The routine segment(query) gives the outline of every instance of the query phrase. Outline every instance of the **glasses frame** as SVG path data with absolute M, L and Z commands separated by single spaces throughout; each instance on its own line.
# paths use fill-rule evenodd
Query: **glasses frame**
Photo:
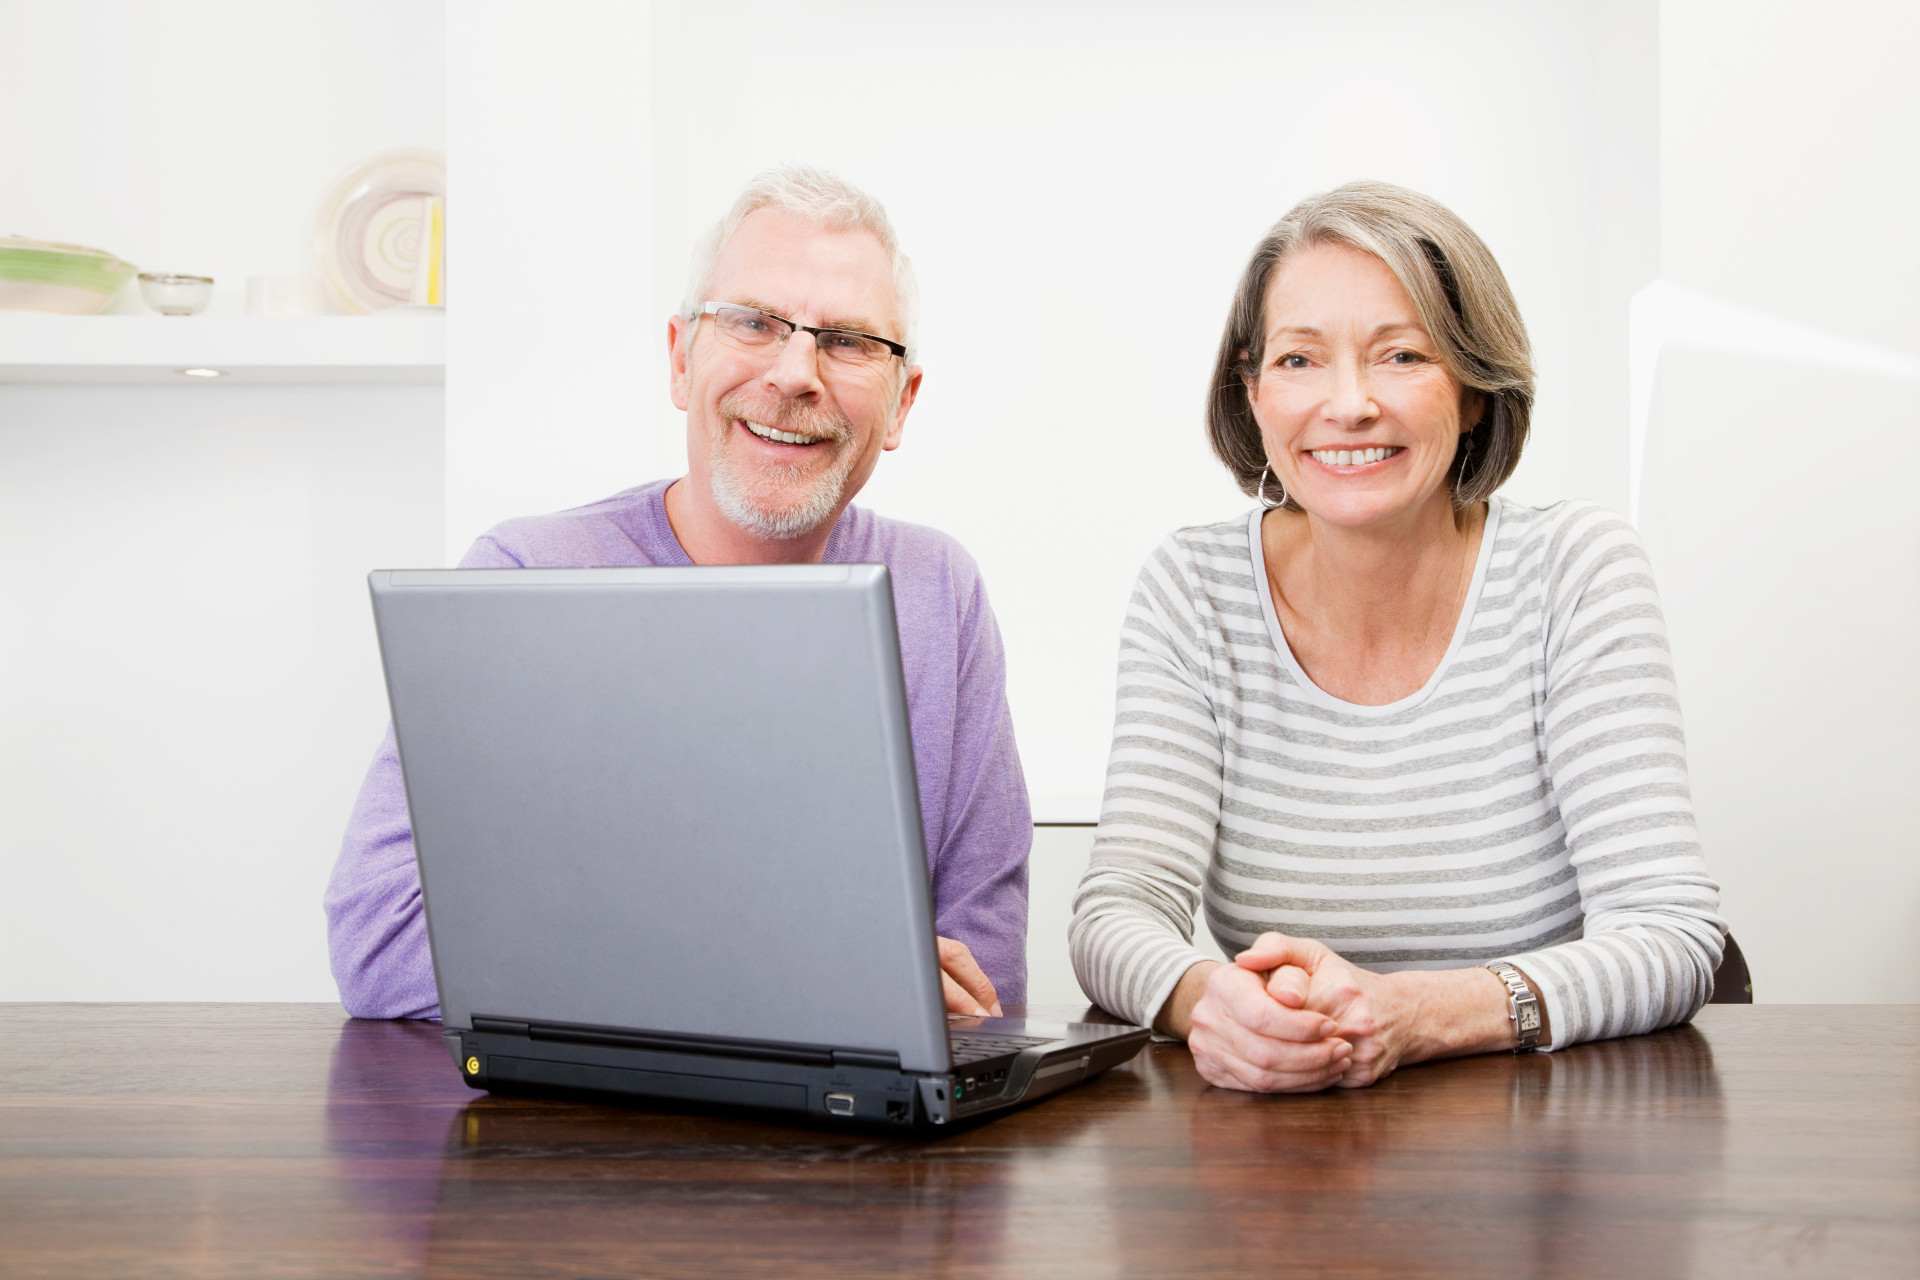
M 751 312 L 788 326 L 789 331 L 779 344 L 782 349 L 796 332 L 804 332 L 814 336 L 817 345 L 822 335 L 846 335 L 880 343 L 888 349 L 891 356 L 905 360 L 907 352 L 905 345 L 878 335 L 843 328 L 804 325 L 766 309 L 747 305 L 708 300 L 700 307 L 699 316 L 716 316 L 723 309 Z

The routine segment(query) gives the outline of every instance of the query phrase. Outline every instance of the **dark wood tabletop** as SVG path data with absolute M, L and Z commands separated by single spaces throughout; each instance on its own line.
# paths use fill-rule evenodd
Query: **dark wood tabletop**
M 1207 1088 L 1182 1046 L 1158 1043 L 1122 1069 L 1028 1109 L 929 1141 L 723 1115 L 483 1096 L 462 1085 L 434 1025 L 351 1021 L 327 1005 L 0 1005 L 0 1277 L 1080 1275 L 1877 1276 L 1920 1274 L 1920 1009 L 1908 1007 L 1709 1006 L 1690 1027 L 1526 1058 L 1498 1055 L 1413 1067 L 1368 1090 L 1266 1099 Z

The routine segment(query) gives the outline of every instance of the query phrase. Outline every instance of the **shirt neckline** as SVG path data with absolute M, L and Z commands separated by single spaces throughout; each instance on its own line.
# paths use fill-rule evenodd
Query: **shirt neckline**
M 1441 683 L 1462 646 L 1476 615 L 1502 513 L 1503 500 L 1496 495 L 1488 500 L 1489 509 L 1473 574 L 1449 646 L 1427 681 L 1419 690 L 1393 703 L 1378 705 L 1355 704 L 1330 694 L 1310 679 L 1293 653 L 1281 627 L 1265 567 L 1260 527 L 1266 509 L 1256 508 L 1249 517 L 1248 530 L 1251 568 L 1268 634 L 1282 664 L 1309 700 L 1344 713 L 1369 716 L 1388 716 L 1414 707 L 1426 700 Z

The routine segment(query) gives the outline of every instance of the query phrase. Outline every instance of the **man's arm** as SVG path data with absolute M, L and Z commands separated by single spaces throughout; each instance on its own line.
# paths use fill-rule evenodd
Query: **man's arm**
M 409 817 L 393 733 L 389 728 L 360 791 L 325 897 L 331 963 L 344 1007 L 356 1018 L 436 1018 L 439 1014 Z
M 992 982 L 1001 1003 L 1025 1003 L 1028 860 L 1032 837 L 1031 812 L 1005 694 L 1005 658 L 997 623 L 976 576 L 959 622 L 952 754 L 948 771 L 944 829 L 932 864 L 937 934 L 964 943 Z

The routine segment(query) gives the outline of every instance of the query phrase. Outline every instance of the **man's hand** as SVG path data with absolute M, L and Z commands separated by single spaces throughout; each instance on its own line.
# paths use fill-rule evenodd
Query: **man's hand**
M 956 940 L 941 937 L 937 940 L 946 1010 L 951 1013 L 973 1016 L 1003 1016 L 993 985 L 975 961 L 966 945 Z
M 1235 968 L 1265 978 L 1263 994 L 1290 1011 L 1326 1017 L 1336 1029 L 1329 1033 L 1351 1045 L 1351 1056 L 1335 1083 L 1343 1087 L 1364 1087 L 1382 1079 L 1405 1061 L 1418 1061 L 1427 1056 L 1416 1043 L 1420 1019 L 1416 987 L 1358 968 L 1318 941 L 1267 932 L 1235 959 Z

